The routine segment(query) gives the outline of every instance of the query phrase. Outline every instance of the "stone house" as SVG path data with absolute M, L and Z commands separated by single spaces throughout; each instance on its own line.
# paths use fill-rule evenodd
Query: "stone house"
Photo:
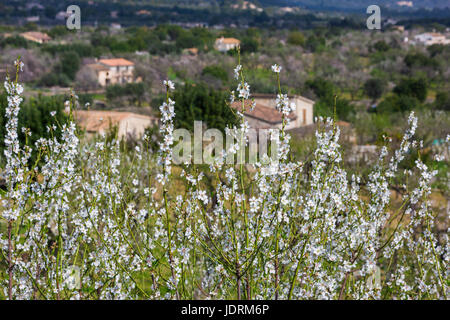
M 276 96 L 269 94 L 254 94 L 252 96 L 256 104 L 253 110 L 251 110 L 252 101 L 247 99 L 245 107 L 246 110 L 244 115 L 252 128 L 259 129 L 273 129 L 282 127 L 282 115 L 276 108 Z M 289 115 L 290 122 L 288 126 L 286 126 L 286 130 L 292 129 L 313 124 L 313 109 L 314 101 L 308 99 L 304 97 L 296 95 L 289 96 L 289 101 L 295 103 L 296 110 Z M 236 109 L 241 109 L 241 102 L 235 101 L 231 106 Z
M 240 44 L 240 40 L 233 38 L 226 38 L 223 37 L 215 39 L 215 43 L 214 48 L 219 51 L 222 52 L 226 52 L 233 49 L 237 48 Z
M 134 73 L 135 64 L 128 60 L 122 58 L 118 58 L 114 59 L 101 59 L 96 62 L 87 66 L 94 71 L 97 77 L 98 81 L 101 86 L 106 86 L 112 84 L 122 84 L 135 82 Z
M 25 32 L 20 34 L 21 36 L 27 40 L 39 43 L 39 44 L 48 43 L 52 38 L 46 34 L 41 32 L 33 31 L 29 31 L 31 32 Z
M 141 138 L 146 128 L 151 127 L 158 124 L 158 119 L 154 117 L 128 112 L 85 110 L 78 110 L 74 112 L 74 117 L 78 125 L 85 130 L 89 137 L 96 134 L 105 134 L 114 127 L 117 127 L 118 133 L 118 138 Z
M 450 40 L 446 38 L 446 36 L 440 33 L 431 32 L 429 33 L 425 33 L 417 35 L 414 38 L 415 41 L 423 44 L 426 46 L 430 46 L 434 44 L 441 44 L 445 45 L 450 44 Z

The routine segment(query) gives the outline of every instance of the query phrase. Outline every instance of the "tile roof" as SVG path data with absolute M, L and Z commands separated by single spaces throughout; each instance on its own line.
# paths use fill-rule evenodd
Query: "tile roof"
M 435 37 L 443 37 L 444 35 L 440 33 L 432 32 L 428 33 L 430 36 Z
M 99 71 L 109 71 L 109 68 L 103 65 L 96 63 L 92 64 L 87 64 L 86 66 L 92 69 L 92 70 Z
M 257 103 L 256 104 L 255 108 L 251 111 L 252 101 L 247 99 L 245 102 L 245 115 L 251 117 L 258 119 L 271 124 L 277 124 L 282 122 L 282 116 L 280 112 L 273 108 Z M 240 111 L 242 110 L 242 103 L 239 101 L 235 101 L 231 106 L 231 107 Z M 295 114 L 291 113 L 288 118 L 291 120 L 295 120 L 297 118 Z
M 121 121 L 129 117 L 145 119 L 149 120 L 153 120 L 156 118 L 148 116 L 129 112 L 106 111 L 84 110 L 78 110 L 74 112 L 74 117 L 79 125 L 88 132 L 98 132 L 103 131 L 108 129 L 112 126 L 118 125 Z
M 98 62 L 108 66 L 134 66 L 134 63 L 128 60 L 121 58 L 116 58 L 112 59 L 100 59 Z
M 226 44 L 240 44 L 240 40 L 239 40 L 235 38 L 228 38 L 220 37 L 222 38 L 218 38 L 217 37 L 216 42 L 220 42 Z
M 25 32 L 21 34 L 24 36 L 26 36 L 31 37 L 35 39 L 42 40 L 51 40 L 51 37 L 44 33 L 39 32 L 35 31 L 31 31 L 29 32 Z

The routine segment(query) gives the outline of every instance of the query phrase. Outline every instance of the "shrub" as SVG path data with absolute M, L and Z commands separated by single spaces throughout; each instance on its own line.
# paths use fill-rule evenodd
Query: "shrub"
M 124 85 L 117 84 L 111 85 L 106 88 L 106 97 L 109 101 L 113 101 L 117 99 L 126 98 L 130 103 L 135 104 L 137 103 L 140 107 L 144 97 L 145 91 L 145 87 L 143 83 L 128 83 Z
M 398 85 L 394 88 L 393 92 L 401 96 L 405 96 L 417 98 L 420 102 L 424 102 L 427 96 L 428 86 L 426 80 L 422 78 L 418 79 L 406 78 L 408 79 L 402 79 Z
M 218 79 L 224 81 L 222 82 L 227 82 L 228 80 L 228 74 L 226 70 L 220 66 L 218 65 L 212 65 L 210 66 L 206 66 L 202 71 L 202 75 L 209 75 L 214 77 Z
M 439 92 L 436 94 L 435 107 L 436 109 L 441 110 L 450 111 L 450 96 L 448 92 Z
M 417 98 L 405 95 L 392 95 L 387 97 L 376 106 L 376 112 L 387 113 L 404 112 L 418 108 L 420 104 Z
M 62 54 L 60 61 L 60 67 L 62 72 L 67 75 L 67 76 L 70 80 L 74 80 L 77 72 L 79 70 L 80 64 L 80 58 L 76 52 L 70 52 L 70 51 Z
M 235 117 L 227 103 L 228 96 L 221 92 L 208 87 L 204 84 L 186 84 L 186 85 L 177 89 L 174 94 L 174 98 L 177 102 L 175 109 L 177 115 L 175 118 L 175 126 L 179 128 L 185 128 L 189 130 L 193 130 L 193 126 L 194 120 L 203 120 L 209 127 L 224 130 L 227 125 L 235 123 Z
M 324 120 L 316 134 L 317 146 L 309 163 L 290 162 L 289 136 L 285 130 L 291 108 L 288 99 L 279 91 L 276 108 L 281 112 L 282 123 L 276 144 L 278 159 L 263 157 L 249 171 L 243 163 L 225 163 L 226 157 L 245 150 L 248 124 L 244 116 L 238 115 L 238 124 L 228 131 L 237 138 L 238 143 L 226 148 L 226 154 L 217 153 L 210 167 L 195 165 L 190 161 L 178 166 L 173 163 L 175 102 L 171 98 L 172 82 L 165 81 L 167 95 L 161 107 L 160 142 L 157 157 L 148 148 L 149 137 L 145 136 L 132 151 L 126 152 L 114 136 L 81 143 L 72 121 L 59 127 L 62 136 L 39 140 L 35 147 L 46 161 L 40 168 L 29 164 L 30 147 L 22 146 L 17 137 L 22 85 L 6 81 L 7 94 L 4 177 L 6 189 L 3 198 L 0 258 L 2 293 L 10 299 L 258 299 L 446 299 L 448 291 L 448 236 L 438 238 L 434 224 L 435 218 L 428 200 L 435 171 L 417 158 L 406 179 L 398 174 L 399 165 L 418 143 L 414 138 L 418 118 L 411 114 L 399 147 L 391 155 L 388 144 L 382 147 L 378 161 L 365 181 L 355 174 L 350 176 L 341 165 L 342 157 L 339 142 L 340 129 L 329 119 Z M 242 73 L 236 95 L 244 105 L 250 94 Z M 391 186 L 400 186 L 403 196 L 397 205 L 392 205 Z
M 390 46 L 383 40 L 379 40 L 381 41 L 377 41 L 373 46 L 374 49 L 379 52 L 385 52 L 389 50 L 390 48 Z
M 373 100 L 375 100 L 381 97 L 384 91 L 385 87 L 385 83 L 383 80 L 374 78 L 366 81 L 364 85 L 364 90 L 365 94 Z
M 251 37 L 246 37 L 242 39 L 242 42 L 240 48 L 242 53 L 252 53 L 257 51 L 259 46 L 259 41 Z
M 407 66 L 411 68 L 412 67 L 438 67 L 439 64 L 438 64 L 436 60 L 425 55 L 421 53 L 410 53 L 405 56 L 405 57 L 404 61 Z
M 326 41 L 324 37 L 319 36 L 319 37 L 312 35 L 310 36 L 309 36 L 305 42 L 305 47 L 312 52 L 322 52 L 325 47 Z
M 303 33 L 302 33 L 298 31 L 291 31 L 288 36 L 287 41 L 289 44 L 299 46 L 303 46 L 305 43 L 305 39 Z
M 329 117 L 333 116 L 334 108 L 336 105 L 336 112 L 339 119 L 344 120 L 349 120 L 353 116 L 354 112 L 354 107 L 348 100 L 339 97 L 335 97 L 336 90 L 332 82 L 329 81 L 322 78 L 316 78 L 313 80 L 309 80 L 305 82 L 305 86 L 313 91 L 315 95 L 319 98 L 314 107 L 314 112 L 315 116 Z

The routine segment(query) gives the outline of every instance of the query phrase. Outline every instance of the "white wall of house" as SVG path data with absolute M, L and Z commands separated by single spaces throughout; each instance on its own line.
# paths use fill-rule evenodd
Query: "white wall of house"
M 226 52 L 233 49 L 238 48 L 236 47 L 240 44 L 238 43 L 230 43 L 226 42 L 222 39 L 217 39 L 215 43 L 215 49 L 221 52 Z
M 428 33 L 423 33 L 425 34 L 420 34 L 415 36 L 414 38 L 415 40 L 424 44 L 428 46 L 435 44 L 450 44 L 450 40 L 447 40 L 445 35 L 435 35 Z
M 120 121 L 118 127 L 118 135 L 120 139 L 129 135 L 133 135 L 134 137 L 139 138 L 144 134 L 146 128 L 150 127 L 154 125 L 156 120 L 145 117 L 141 117 L 137 116 L 130 116 Z
M 117 66 L 109 67 L 109 71 L 98 71 L 98 80 L 101 86 L 105 86 L 111 84 L 122 84 L 134 82 L 133 81 L 134 66 Z
M 297 117 L 296 122 L 296 127 L 313 124 L 314 120 L 313 109 L 314 103 L 315 102 L 310 100 L 303 97 L 297 96 L 295 96 L 291 101 L 295 102 L 296 108 L 296 113 Z
M 108 71 L 98 71 L 97 75 L 99 84 L 102 86 L 105 86 L 106 84 L 106 82 Z
M 313 109 L 314 101 L 308 99 L 300 96 L 290 96 L 290 102 L 294 102 L 296 106 L 296 120 L 292 121 L 291 122 L 288 129 L 313 124 L 314 120 Z M 261 97 L 255 96 L 255 102 L 264 105 L 274 108 L 276 107 L 276 98 L 271 98 Z

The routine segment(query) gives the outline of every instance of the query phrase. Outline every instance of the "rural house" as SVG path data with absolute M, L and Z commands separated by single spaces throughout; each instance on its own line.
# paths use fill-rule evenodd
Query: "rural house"
M 46 43 L 50 41 L 51 39 L 51 37 L 44 33 L 33 31 L 29 31 L 31 32 L 27 32 L 21 33 L 21 36 L 27 40 L 39 43 L 40 44 Z
M 135 81 L 134 76 L 134 63 L 128 60 L 121 58 L 117 58 L 115 59 L 99 59 L 96 63 L 87 65 L 95 72 L 97 77 L 98 81 L 101 86 L 106 86 L 112 84 L 121 84 L 130 83 Z
M 140 138 L 148 127 L 151 127 L 158 124 L 158 119 L 154 117 L 128 112 L 86 110 L 79 110 L 74 112 L 74 117 L 79 126 L 85 130 L 86 130 L 87 134 L 91 136 L 97 134 L 105 134 L 114 127 L 117 127 L 118 133 L 118 138 Z
M 254 94 L 253 97 L 256 104 L 253 110 L 251 110 L 252 101 L 247 99 L 245 108 L 246 110 L 244 115 L 252 128 L 259 129 L 273 129 L 277 128 L 280 129 L 282 125 L 282 115 L 276 108 L 276 96 L 269 94 Z M 313 109 L 314 101 L 313 101 L 301 96 L 294 95 L 289 97 L 290 101 L 294 103 L 297 109 L 289 115 L 290 123 L 286 128 L 287 130 L 309 125 L 313 123 Z M 239 110 L 241 107 L 241 102 L 235 101 L 232 105 L 232 107 Z
M 233 49 L 237 48 L 240 44 L 240 40 L 233 38 L 226 38 L 222 37 L 216 39 L 214 47 L 215 49 L 221 52 L 226 52 Z
M 415 41 L 423 44 L 427 46 L 430 46 L 434 44 L 444 44 L 442 45 L 450 44 L 450 40 L 446 38 L 446 36 L 440 33 L 430 32 L 432 33 L 425 33 L 417 35 L 414 37 Z

